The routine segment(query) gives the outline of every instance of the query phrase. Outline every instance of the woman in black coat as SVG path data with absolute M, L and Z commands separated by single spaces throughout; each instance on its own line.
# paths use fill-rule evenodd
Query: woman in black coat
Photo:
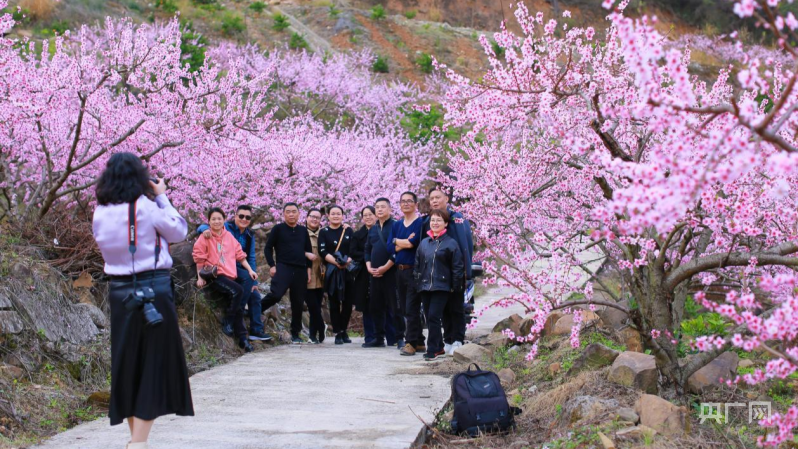
M 352 295 L 355 310 L 362 312 L 365 341 L 368 342 L 375 338 L 374 323 L 368 310 L 369 296 L 369 274 L 365 268 L 365 262 L 364 258 L 365 246 L 369 230 L 374 224 L 376 220 L 375 209 L 371 206 L 365 206 L 360 213 L 363 225 L 353 235 L 353 240 L 350 246 L 350 253 L 349 255 L 360 268 L 354 272 L 350 272 L 350 282 L 351 288 L 348 293 Z
M 428 332 L 427 351 L 423 358 L 429 361 L 445 355 L 442 334 L 442 319 L 447 304 L 450 299 L 458 300 L 463 297 L 462 288 L 465 274 L 464 259 L 461 251 L 456 241 L 450 236 L 446 234 L 446 229 L 450 219 L 448 211 L 440 209 L 436 209 L 430 212 L 430 230 L 428 234 L 429 238 L 423 239 L 418 248 L 414 267 L 414 278 L 417 284 L 417 288 L 422 297 L 422 301 L 428 325 Z

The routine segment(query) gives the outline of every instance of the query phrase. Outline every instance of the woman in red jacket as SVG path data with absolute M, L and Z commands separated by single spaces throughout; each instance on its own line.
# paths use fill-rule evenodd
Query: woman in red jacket
M 237 275 L 236 264 L 237 260 L 249 273 L 252 279 L 257 279 L 257 274 L 249 264 L 239 242 L 224 226 L 225 218 L 223 211 L 219 208 L 211 208 L 208 213 L 208 217 L 211 233 L 211 239 L 201 238 L 196 240 L 192 255 L 197 265 L 198 277 L 197 286 L 203 288 L 206 284 L 212 290 L 230 299 L 230 304 L 227 312 L 227 321 L 233 323 L 234 331 L 239 347 L 250 353 L 253 349 L 247 338 L 246 328 L 244 324 L 243 309 L 241 302 L 243 295 L 242 286 L 235 281 Z M 218 276 L 209 283 L 198 274 L 204 266 L 216 266 Z

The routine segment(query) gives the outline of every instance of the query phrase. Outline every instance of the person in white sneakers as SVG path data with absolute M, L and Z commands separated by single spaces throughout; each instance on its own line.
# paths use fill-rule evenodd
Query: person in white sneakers
M 450 219 L 447 210 L 437 209 L 430 212 L 430 229 L 427 237 L 422 241 L 417 250 L 413 272 L 417 288 L 421 295 L 428 326 L 428 336 L 424 360 L 429 361 L 445 356 L 442 331 L 442 325 L 443 317 L 447 310 L 452 313 L 453 308 L 447 306 L 450 301 L 462 301 L 463 294 L 462 289 L 465 274 L 464 259 L 458 244 L 447 232 L 446 227 Z

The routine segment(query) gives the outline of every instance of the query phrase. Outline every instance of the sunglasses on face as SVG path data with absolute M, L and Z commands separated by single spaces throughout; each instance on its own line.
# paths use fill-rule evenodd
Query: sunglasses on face
M 253 216 L 249 215 L 239 214 L 238 217 L 240 220 L 251 221 L 252 217 Z

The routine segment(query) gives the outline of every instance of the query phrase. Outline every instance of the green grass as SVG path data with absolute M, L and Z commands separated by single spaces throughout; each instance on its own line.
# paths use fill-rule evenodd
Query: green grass
M 308 49 L 309 46 L 303 35 L 298 33 L 294 32 L 291 37 L 289 43 L 289 48 L 296 50 L 301 49 Z
M 290 27 L 290 23 L 287 17 L 281 14 L 274 15 L 274 22 L 272 28 L 277 31 L 282 31 Z
M 378 56 L 372 65 L 372 71 L 379 73 L 389 73 L 389 67 L 387 57 L 382 56 Z
M 333 5 L 329 5 L 328 8 L 328 13 L 329 17 L 333 18 L 337 18 L 339 15 L 341 11 L 338 9 Z
M 243 32 L 247 28 L 242 17 L 236 14 L 231 13 L 227 13 L 222 17 L 221 28 L 222 33 L 226 36 L 233 36 Z
M 384 19 L 386 16 L 385 10 L 383 6 L 378 4 L 371 8 L 370 12 L 370 16 L 372 20 L 377 20 Z
M 415 10 L 409 10 L 405 12 L 404 15 L 407 19 L 411 20 L 416 17 L 417 13 Z
M 506 368 L 510 368 L 515 364 L 523 359 L 521 351 L 509 351 L 509 347 L 502 347 L 495 350 L 492 357 L 491 367 L 495 372 Z
M 427 53 L 423 52 L 417 57 L 415 62 L 420 68 L 422 72 L 428 74 L 432 73 L 433 69 L 433 61 L 431 56 Z
M 247 7 L 251 10 L 257 13 L 262 13 L 266 8 L 266 4 L 261 1 L 257 1 L 252 3 Z

